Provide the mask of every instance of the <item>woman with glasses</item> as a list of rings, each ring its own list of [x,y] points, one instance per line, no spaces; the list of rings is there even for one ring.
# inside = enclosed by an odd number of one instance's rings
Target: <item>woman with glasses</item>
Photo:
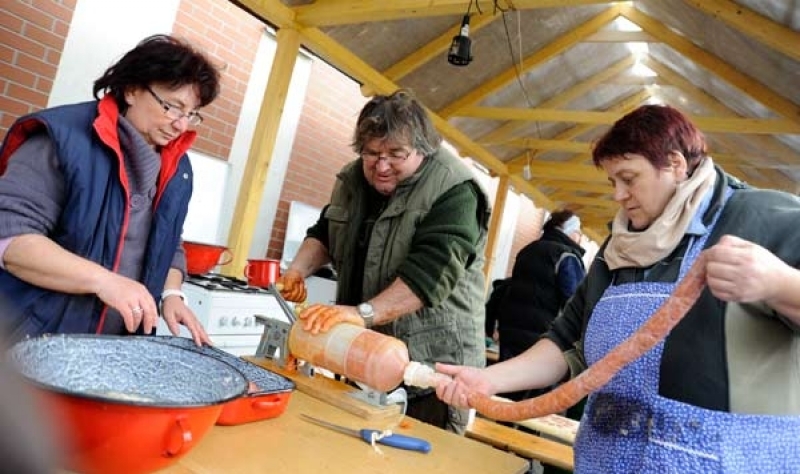
[[[3,313],[0,318],[14,339],[46,333],[104,333],[109,334],[152,333],[160,311],[171,331],[177,335],[181,324],[187,327],[197,344],[211,342],[179,290],[187,268],[180,238],[192,191],[192,171],[187,153],[197,134],[191,128],[203,122],[199,110],[213,101],[219,93],[219,71],[206,56],[187,43],[169,36],[159,35],[146,38],[105,71],[93,86],[95,101],[50,108],[22,117],[9,129],[0,152],[0,290],[20,311]]]
[[[365,326],[401,339],[406,343],[412,360],[426,363],[445,362],[481,366],[485,364],[483,331],[484,317],[484,280],[482,272],[489,214],[489,201],[470,171],[459,159],[440,146],[441,140],[425,110],[408,91],[401,90],[387,96],[376,96],[365,105],[358,118],[352,146],[359,158],[345,166],[338,175],[330,204],[325,207],[318,222],[310,229],[296,256],[282,278],[284,296],[291,301],[303,301],[307,295],[303,279],[331,261],[338,274],[336,305],[312,305],[298,316],[306,329],[314,332],[327,331],[335,323],[343,322]],[[451,409],[437,399],[434,392],[409,388],[408,415],[442,428],[463,432],[467,419],[465,410]]]

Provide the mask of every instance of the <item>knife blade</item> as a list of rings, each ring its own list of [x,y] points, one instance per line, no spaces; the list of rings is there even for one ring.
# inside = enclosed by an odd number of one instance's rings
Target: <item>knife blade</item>
[[[401,449],[429,453],[431,446],[428,441],[419,438],[395,434],[376,439],[377,443]],[[362,429],[358,430],[331,423],[305,414],[301,414],[302,418],[317,425],[355,437],[360,438],[366,442],[371,443],[373,433],[380,434],[381,430],[367,429]]]

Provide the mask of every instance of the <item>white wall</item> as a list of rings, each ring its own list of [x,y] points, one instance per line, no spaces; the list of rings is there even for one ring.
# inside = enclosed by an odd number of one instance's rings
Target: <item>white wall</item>
[[[83,101],[91,100],[93,83],[108,67],[145,37],[155,34],[167,34],[172,31],[180,0],[138,0],[134,1],[114,0],[79,0],[76,5],[51,93],[48,100],[48,107]]]
[[[220,197],[224,195],[228,176],[231,168],[230,164],[222,160],[210,157],[195,151],[189,151],[189,157],[192,164],[194,177],[193,184],[193,192],[183,230],[183,240],[213,244],[220,243],[217,235],[223,213],[223,201]]]

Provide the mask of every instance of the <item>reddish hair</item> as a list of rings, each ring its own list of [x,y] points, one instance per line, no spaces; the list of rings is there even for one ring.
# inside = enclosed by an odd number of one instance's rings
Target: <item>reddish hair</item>
[[[603,161],[629,154],[638,154],[644,156],[657,170],[667,166],[670,152],[679,151],[687,160],[689,175],[694,170],[706,153],[705,137],[686,116],[673,107],[665,105],[643,105],[618,120],[594,145],[592,156],[593,162],[598,168]]]

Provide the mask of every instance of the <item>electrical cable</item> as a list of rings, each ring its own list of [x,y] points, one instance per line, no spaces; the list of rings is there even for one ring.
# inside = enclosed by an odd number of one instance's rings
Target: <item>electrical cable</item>
[[[505,11],[497,5],[497,0],[494,0],[495,6],[503,12],[502,16],[507,45],[513,66],[514,66],[516,79],[526,102],[531,109],[536,108],[521,77],[523,65],[522,36],[521,23],[521,11],[517,9],[517,25],[518,47],[518,61],[513,49],[513,45],[506,18]],[[535,121],[535,126],[537,138],[542,139],[539,121]]]

